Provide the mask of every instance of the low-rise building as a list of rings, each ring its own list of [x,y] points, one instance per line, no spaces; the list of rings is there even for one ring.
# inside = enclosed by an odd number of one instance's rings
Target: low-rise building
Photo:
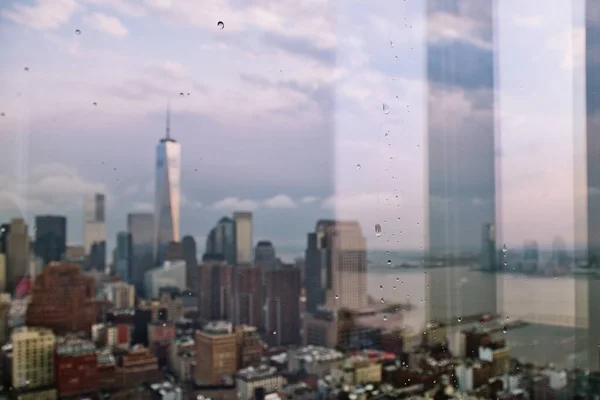
[[[240,370],[236,375],[236,386],[239,400],[248,400],[253,399],[256,388],[264,388],[266,393],[272,393],[283,387],[284,383],[284,378],[279,373],[276,368],[263,365],[257,368],[250,367]]]

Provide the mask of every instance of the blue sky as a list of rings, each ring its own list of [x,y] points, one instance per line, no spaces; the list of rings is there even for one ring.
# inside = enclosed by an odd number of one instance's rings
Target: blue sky
[[[0,220],[23,214],[30,220],[38,213],[64,214],[69,218],[69,243],[81,243],[82,224],[81,194],[94,189],[108,193],[109,235],[125,228],[125,214],[135,210],[148,210],[153,197],[153,160],[155,144],[164,133],[166,102],[172,101],[172,135],[182,143],[182,234],[193,234],[200,242],[219,217],[239,208],[255,211],[255,240],[270,237],[278,248],[302,248],[317,219],[333,215],[360,220],[371,248],[416,249],[422,244],[425,197],[423,143],[427,125],[425,67],[426,42],[424,2],[292,0],[214,0],[202,5],[192,0],[39,0],[4,2],[0,9],[0,110],[6,114],[0,118]],[[579,2],[502,0],[499,4],[497,54],[500,135],[502,224],[505,243],[520,247],[527,238],[550,244],[554,236],[573,237],[573,114],[572,75],[581,67],[583,30],[577,18]],[[481,46],[483,31],[476,18],[455,18],[444,14],[432,19],[431,41],[451,40],[471,46]],[[455,118],[472,113],[469,97],[456,91]],[[373,227],[380,222],[385,235],[376,239]],[[390,106],[389,115],[382,112],[383,102]]]

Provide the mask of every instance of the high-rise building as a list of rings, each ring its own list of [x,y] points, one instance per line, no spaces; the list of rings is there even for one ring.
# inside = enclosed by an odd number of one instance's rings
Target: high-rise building
[[[117,235],[117,244],[115,256],[116,275],[120,277],[126,283],[132,282],[132,272],[133,256],[132,235],[128,232],[119,232]]]
[[[495,238],[495,228],[493,224],[484,224],[482,232],[481,264],[482,269],[486,271],[497,271],[497,252]]]
[[[522,270],[527,273],[533,273],[537,272],[539,265],[540,257],[539,252],[539,248],[538,243],[534,240],[529,240],[524,243],[523,252]]]
[[[7,268],[7,289],[12,292],[17,286],[21,279],[26,276],[29,270],[30,250],[30,241],[28,233],[28,228],[25,222],[22,218],[12,219],[6,240]]]
[[[25,314],[25,322],[27,326],[36,326],[50,328],[57,334],[64,334],[70,332],[82,331],[89,332],[98,317],[98,309],[96,301],[95,281],[92,276],[83,275],[79,266],[75,264],[59,263],[51,263],[45,267],[43,271],[36,279],[32,288],[31,299]]]
[[[264,241],[258,241],[255,250],[255,257],[254,262],[256,266],[268,269],[276,269],[278,262],[276,255],[275,249],[273,245],[270,241]]]
[[[198,292],[198,264],[196,242],[193,236],[186,235],[182,239],[182,253],[183,259],[186,264],[186,277],[187,283],[189,288],[196,293]]]
[[[233,376],[237,370],[237,343],[236,336],[231,323],[221,322],[211,322],[205,326],[203,330],[195,331],[196,355],[195,383],[199,385],[216,384],[221,384],[224,376]]]
[[[151,269],[145,273],[144,281],[145,287],[144,286],[145,292],[147,298],[158,298],[160,289],[164,287],[175,287],[182,291],[187,290],[186,273],[186,263],[180,260],[178,261],[165,261],[162,266]]]
[[[135,290],[133,286],[124,282],[115,282],[107,286],[107,297],[109,301],[113,304],[114,309],[118,310],[131,309],[135,309]]]
[[[66,217],[62,216],[44,215],[35,217],[35,254],[43,260],[44,265],[54,261],[61,261],[65,255],[66,248],[67,232]]]
[[[253,259],[253,237],[252,212],[243,212],[239,211],[233,213],[233,219],[235,223],[236,264],[241,264],[252,263]]]
[[[6,254],[7,250],[7,239],[10,229],[10,224],[1,224],[0,227],[0,253],[2,253]]]
[[[156,176],[155,199],[155,228],[154,245],[155,263],[159,266],[165,259],[166,251],[170,242],[179,242],[180,238],[180,206],[181,196],[180,187],[181,165],[181,145],[174,139],[170,135],[170,108],[167,108],[167,114],[166,135],[160,141],[156,149]]]
[[[12,385],[16,388],[32,389],[53,384],[54,382],[54,354],[56,337],[51,330],[44,328],[23,327],[17,329],[12,332],[11,337],[13,348],[12,373]]]
[[[206,241],[205,252],[205,256],[211,259],[218,259],[226,261],[229,265],[235,265],[237,257],[236,236],[236,228],[235,221],[228,217],[222,217],[219,221],[210,231]]]
[[[154,267],[153,254],[154,216],[150,213],[129,213],[127,219],[127,232],[131,235],[132,257],[132,269],[131,278],[133,283],[138,291],[143,292],[143,279],[145,272]]]
[[[293,267],[288,267],[277,270],[268,270],[264,271],[265,291],[265,324],[266,340],[270,346],[295,345],[300,344],[300,333],[301,329],[300,318],[300,305],[301,271]]]
[[[198,309],[200,318],[205,321],[216,320],[231,320],[233,313],[232,276],[232,267],[224,262],[203,262],[199,267]]]
[[[449,265],[455,257],[475,257],[481,253],[481,227],[487,224],[495,226],[496,243],[499,233],[496,218],[496,186],[499,170],[496,166],[494,68],[495,59],[494,34],[495,0],[427,0],[427,45],[428,113],[426,162],[428,195],[426,240],[429,257],[442,261],[446,267],[432,269],[427,274],[427,293],[428,319],[439,321],[453,320],[466,314],[496,313],[496,279],[491,273],[485,282],[465,281],[461,271]],[[476,40],[452,34],[452,20],[477,20],[478,27]],[[470,106],[472,111],[457,118],[455,105],[457,97]],[[478,299],[476,307],[471,307],[474,298]]]
[[[244,324],[263,328],[263,299],[262,276],[262,269],[244,265],[234,267],[232,273],[233,315],[233,322],[236,324]]]
[[[87,258],[88,267],[103,271],[106,265],[106,237],[105,214],[105,195],[100,193],[88,194],[84,197],[84,245]]]
[[[359,223],[354,221],[319,220],[316,225],[315,233],[308,236],[308,246],[306,252],[306,269],[305,286],[307,290],[307,311],[313,312],[321,305],[358,310],[365,308],[367,304],[367,279],[366,242]]]

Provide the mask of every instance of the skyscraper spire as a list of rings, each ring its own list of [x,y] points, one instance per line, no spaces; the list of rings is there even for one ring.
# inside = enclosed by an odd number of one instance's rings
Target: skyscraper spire
[[[166,121],[166,139],[169,140],[170,138],[170,100],[167,104]]]

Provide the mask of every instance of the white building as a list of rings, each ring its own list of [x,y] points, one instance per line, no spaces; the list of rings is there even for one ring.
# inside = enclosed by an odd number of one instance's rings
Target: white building
[[[251,263],[254,261],[253,252],[253,232],[252,213],[248,212],[239,212],[234,212],[233,217],[235,225],[235,233],[236,261],[238,264],[243,263]]]
[[[135,289],[133,285],[128,284],[124,282],[114,282],[106,285],[106,291],[107,299],[113,304],[115,309],[119,310],[126,309],[131,309],[135,308]]]
[[[303,368],[309,374],[323,377],[331,373],[332,369],[339,367],[344,359],[344,354],[334,349],[317,346],[310,345],[297,349],[290,349],[287,353],[287,363],[289,371],[297,371]]]
[[[246,400],[253,399],[255,389],[260,387],[264,388],[266,393],[271,393],[276,391],[284,385],[284,378],[278,373],[276,368],[263,365],[257,368],[250,367],[240,370],[236,375],[236,387],[239,400]]]
[[[85,254],[89,256],[93,243],[104,243],[106,240],[105,215],[105,195],[97,192],[96,194],[87,194],[84,198],[84,240]]]
[[[179,242],[180,238],[180,212],[181,192],[180,188],[181,166],[181,145],[174,139],[170,135],[170,109],[167,109],[167,116],[166,135],[160,141],[156,149],[156,163],[155,212],[155,221],[154,243],[155,261],[160,264],[165,258],[166,249],[171,241]]]
[[[13,346],[12,379],[13,387],[30,389],[54,383],[54,353],[56,338],[51,330],[44,328],[23,327],[13,331],[11,335],[11,339]]]
[[[186,290],[187,286],[186,277],[186,262],[181,260],[179,261],[165,261],[161,267],[152,269],[146,272],[144,278],[145,286],[145,293],[148,298],[158,298],[159,294],[159,289],[162,287],[174,287],[178,288],[182,291]]]

